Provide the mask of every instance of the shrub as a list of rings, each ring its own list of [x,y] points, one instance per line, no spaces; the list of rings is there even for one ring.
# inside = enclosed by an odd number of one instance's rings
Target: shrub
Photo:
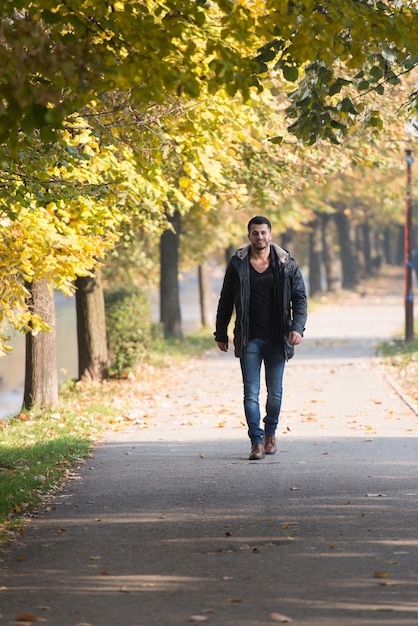
[[[133,286],[127,287],[120,286],[105,290],[106,325],[111,372],[119,377],[133,370],[146,355],[151,343],[153,328],[149,298],[138,288]]]

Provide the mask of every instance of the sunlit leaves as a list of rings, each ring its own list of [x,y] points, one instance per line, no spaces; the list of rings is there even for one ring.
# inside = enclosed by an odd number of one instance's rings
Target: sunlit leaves
[[[20,155],[20,160],[10,161],[2,173],[3,186],[0,201],[2,224],[0,239],[0,269],[2,276],[0,287],[1,323],[7,321],[19,330],[40,330],[46,328],[39,319],[31,315],[26,305],[27,292],[24,284],[45,277],[51,285],[67,294],[73,293],[73,282],[77,277],[88,273],[114,244],[119,235],[119,226],[125,218],[123,209],[137,199],[137,190],[130,195],[130,186],[135,179],[135,166],[123,161],[123,152],[112,147],[102,148],[79,119],[78,126],[74,126],[72,133],[64,133],[61,142],[54,144],[52,151],[45,149],[33,137],[33,144],[38,150],[27,150]]]
[[[15,147],[18,128],[29,132],[40,127],[42,139],[46,141],[56,138],[55,131],[68,114],[91,102],[98,93],[118,89],[131,93],[138,102],[164,102],[168,94],[194,99],[206,92],[215,93],[223,86],[229,97],[241,93],[247,100],[253,89],[260,90],[268,80],[266,72],[272,69],[283,79],[285,91],[292,101],[288,111],[292,131],[308,143],[324,138],[333,141],[361,119],[357,116],[341,118],[333,97],[343,89],[345,79],[362,93],[372,90],[381,95],[418,63],[418,24],[416,6],[406,2],[388,3],[345,0],[317,3],[311,1],[284,3],[280,0],[271,0],[267,3],[188,2],[158,2],[154,0],[138,3],[133,0],[98,4],[90,0],[80,0],[71,4],[38,0],[24,4],[25,12],[15,13],[11,7],[3,7],[0,17],[0,92],[4,105],[0,113],[3,138]],[[320,84],[315,85],[307,100],[304,79],[306,73],[315,74]],[[333,80],[323,82],[322,74],[327,67],[335,76]],[[364,75],[358,81],[354,78],[359,71]],[[415,106],[416,96],[409,101]]]

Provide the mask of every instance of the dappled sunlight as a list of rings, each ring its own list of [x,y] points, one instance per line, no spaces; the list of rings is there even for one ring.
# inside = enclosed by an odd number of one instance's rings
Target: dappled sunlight
[[[306,600],[305,607],[308,611],[310,608],[314,610],[325,610],[340,611],[344,613],[357,611],[368,612],[373,612],[380,611],[384,612],[397,611],[418,613],[418,602],[400,602],[394,601],[375,603],[363,602],[365,603],[355,602],[341,602],[337,600],[333,601]],[[416,616],[413,621],[397,621],[399,617],[394,617],[395,624],[416,624]],[[362,619],[361,624],[371,623],[382,624],[382,618],[375,618],[376,621],[367,622]],[[292,604],[292,599],[286,601]],[[385,619],[384,623],[391,623]]]
[[[20,597],[27,603],[37,597],[36,614],[39,606],[50,606],[49,615],[60,615],[71,597],[75,623],[99,623],[105,605],[108,623],[118,623],[119,615],[134,615],[140,605],[141,624],[160,624],[175,609],[182,624],[195,614],[224,626],[270,624],[272,615],[286,616],[302,626],[378,625],[384,610],[385,626],[408,626],[418,619],[416,581],[418,493],[411,478],[418,468],[415,440],[405,438],[379,438],[373,446],[354,437],[302,438],[279,442],[287,450],[258,463],[246,459],[247,447],[242,439],[174,441],[172,431],[166,441],[139,441],[137,428],[118,441],[103,443],[85,466],[81,466],[79,478],[68,483],[66,491],[52,496],[36,521],[36,541],[24,538],[17,550],[19,561],[9,574],[1,598],[15,597],[14,614],[21,612]],[[386,451],[392,455],[389,464],[385,459]]]
[[[256,462],[248,459],[250,448],[242,406],[242,384],[237,359],[212,350],[145,382],[127,381],[113,396],[112,405],[122,409],[91,457],[70,475],[64,491],[50,495],[34,523],[11,550],[15,560],[0,596],[0,603],[14,601],[9,614],[16,617],[24,606],[62,626],[103,623],[156,626],[199,621],[225,626],[267,626],[273,622],[293,622],[299,626],[414,626],[418,623],[417,579],[418,459],[418,414],[388,382],[373,349],[390,315],[390,302],[383,312],[379,305],[354,328],[353,317],[345,326],[334,313],[315,312],[307,338],[285,370],[283,403],[277,436],[277,454]],[[39,607],[49,607],[45,615]]]
[[[77,575],[68,579],[66,570],[52,570],[47,573],[52,577],[57,579],[56,583],[51,585],[51,590],[58,592],[63,592],[63,584],[65,580],[65,593],[75,593],[81,596],[88,594],[99,594],[115,592],[123,592],[127,593],[138,592],[162,592],[174,593],[187,590],[198,585],[205,585],[210,582],[210,578],[202,578],[182,576],[150,575],[135,574],[129,575],[112,575],[106,572],[88,575]],[[32,592],[42,589],[35,581],[27,587],[19,585],[19,590]]]

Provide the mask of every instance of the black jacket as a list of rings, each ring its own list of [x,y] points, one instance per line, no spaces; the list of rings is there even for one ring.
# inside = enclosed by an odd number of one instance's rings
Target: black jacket
[[[235,307],[236,316],[234,328],[234,346],[235,356],[239,357],[243,354],[249,338],[250,280],[250,266],[249,259],[251,246],[249,245],[240,249],[234,254],[227,267],[218,305],[216,320],[215,340],[221,342],[228,342],[227,330]],[[271,244],[271,262],[275,276],[275,303],[277,319],[277,326],[271,330],[273,336],[275,329],[281,329],[283,336],[284,357],[287,361],[294,355],[294,347],[288,342],[288,333],[293,330],[303,335],[307,316],[307,300],[305,287],[302,275],[297,264],[287,251],[275,244]]]

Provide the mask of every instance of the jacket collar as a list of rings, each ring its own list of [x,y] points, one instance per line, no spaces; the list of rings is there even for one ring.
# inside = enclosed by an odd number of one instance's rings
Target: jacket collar
[[[278,259],[281,263],[285,263],[290,257],[289,252],[281,247],[274,243],[270,244],[272,250],[276,253]],[[244,260],[245,258],[249,256],[251,245],[244,246],[237,251],[236,254],[240,260]]]

